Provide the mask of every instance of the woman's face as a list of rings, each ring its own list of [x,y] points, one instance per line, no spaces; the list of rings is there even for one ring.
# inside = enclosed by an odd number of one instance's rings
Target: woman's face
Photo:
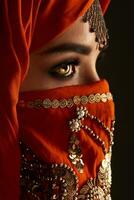
[[[94,82],[99,80],[99,77],[96,71],[96,61],[99,54],[98,44],[95,40],[95,33],[89,33],[89,24],[82,21],[82,18],[79,18],[75,23],[68,28],[65,32],[61,34],[48,44],[40,50],[31,54],[30,57],[30,63],[29,70],[26,77],[21,86],[21,91],[38,90],[54,88],[72,85],[88,84],[89,83]]]

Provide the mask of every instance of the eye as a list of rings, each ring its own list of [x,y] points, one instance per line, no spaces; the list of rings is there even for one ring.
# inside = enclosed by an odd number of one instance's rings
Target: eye
[[[65,61],[63,62],[58,64],[50,69],[49,72],[50,75],[56,78],[63,79],[71,78],[76,72],[76,67],[79,65],[80,61],[78,60],[67,60],[69,61]]]

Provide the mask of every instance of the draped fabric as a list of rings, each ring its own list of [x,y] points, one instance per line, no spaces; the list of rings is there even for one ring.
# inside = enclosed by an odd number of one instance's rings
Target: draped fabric
[[[16,111],[16,105],[18,101],[18,95],[21,82],[23,81],[28,70],[29,62],[29,52],[40,48],[55,37],[62,32],[74,22],[78,17],[83,15],[90,6],[94,0],[65,0],[63,5],[63,1],[51,0],[0,0],[0,63],[0,108],[0,199],[5,200],[19,200],[19,159],[18,136],[18,121]],[[101,0],[101,3],[104,13],[109,3],[109,0]]]
[[[42,174],[35,168],[38,158],[43,162],[42,166],[52,165],[53,163],[59,165],[65,164],[73,170],[78,180],[78,191],[92,178],[96,178],[98,175],[98,171],[102,162],[106,156],[111,154],[111,149],[113,137],[112,131],[113,127],[112,124],[115,118],[114,113],[114,105],[112,96],[109,90],[108,84],[106,80],[101,80],[87,85],[69,86],[46,90],[21,92],[18,107],[18,117],[20,129],[19,131],[20,135],[20,141],[32,150],[32,152],[38,157],[33,159],[32,164],[31,161],[24,166],[21,166],[21,199],[26,200],[35,198],[30,196],[39,195],[38,191],[41,193],[39,199],[43,200],[48,199],[52,199],[52,196],[55,196],[55,199],[62,199],[61,196],[56,198],[57,194],[51,194],[46,197],[46,191],[52,193],[53,188],[51,184],[46,188],[46,183],[43,179],[47,180],[47,174],[52,178],[57,175],[49,173],[47,167]],[[76,121],[78,108],[81,114],[85,112],[84,109],[86,109],[94,119],[85,115],[82,120]],[[104,199],[107,199],[110,194],[110,190],[111,184],[106,184],[106,187],[110,188],[106,190],[100,185],[104,194]],[[81,126],[80,130],[73,133],[69,127],[77,127],[78,122]],[[25,162],[24,156],[28,151],[24,149],[22,152],[22,163]],[[75,189],[73,198],[69,197],[69,190],[68,190],[66,200],[75,199]],[[68,123],[74,119],[76,123],[71,126]],[[38,184],[38,190],[32,190],[34,189],[36,181]],[[72,182],[74,178],[70,177],[69,179],[64,179],[68,182],[68,181]],[[84,128],[82,125],[88,126],[92,131]],[[107,177],[103,177],[103,184],[107,181]],[[59,193],[63,190],[59,188]],[[78,153],[81,152],[82,158]],[[72,140],[72,146],[69,145]],[[38,179],[37,177],[42,177],[42,179]],[[36,177],[32,175],[36,173]],[[100,184],[96,184],[96,188]],[[111,129],[111,132],[107,131]],[[58,182],[56,188],[58,188]],[[110,178],[111,175],[107,176]],[[54,179],[52,183],[54,184]]]
[[[114,113],[114,104],[112,99],[102,102],[101,100],[97,100],[92,103],[86,102],[88,96],[88,100],[92,95],[100,96],[109,93],[109,86],[107,80],[101,80],[94,83],[86,85],[69,86],[46,90],[21,92],[20,95],[20,100],[18,106],[18,117],[20,128],[20,141],[22,141],[31,148],[34,153],[45,162],[49,163],[63,163],[68,165],[73,168],[75,172],[79,178],[79,188],[86,183],[88,179],[96,177],[99,165],[104,158],[105,153],[103,152],[103,148],[92,137],[88,132],[83,129],[77,134],[78,138],[79,136],[81,149],[83,153],[83,160],[85,164],[84,171],[82,174],[77,171],[77,167],[74,167],[69,160],[68,155],[68,150],[70,137],[72,134],[68,124],[69,121],[76,117],[76,108],[86,106],[91,115],[95,116],[104,123],[106,127],[110,129],[115,118]],[[83,121],[83,123],[89,126],[95,133],[105,144],[108,153],[110,145],[109,137],[105,130],[101,127],[94,121],[88,119]],[[80,104],[82,105],[75,104],[69,107],[67,105],[68,100],[77,98],[80,97],[85,98],[85,102]],[[48,105],[48,108],[45,107],[46,102],[50,101],[52,102],[59,101],[59,107],[58,104],[55,106]],[[31,102],[35,101],[42,102],[43,106],[39,102],[38,105]],[[61,101],[62,105],[60,105]]]

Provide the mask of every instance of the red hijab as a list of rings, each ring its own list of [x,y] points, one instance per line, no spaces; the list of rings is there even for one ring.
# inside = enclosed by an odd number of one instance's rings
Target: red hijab
[[[62,0],[13,0],[15,1],[7,0],[0,0],[0,22],[1,26],[0,33],[0,59],[1,63],[0,72],[1,75],[0,80],[0,150],[0,200],[19,200],[19,159],[18,136],[18,123],[16,111],[16,105],[18,101],[18,97],[20,85],[26,74],[28,70],[29,56],[29,51],[33,51],[40,48],[55,37],[62,32],[68,27],[79,17],[83,15],[93,2],[93,0],[64,0],[64,5]],[[103,12],[104,14],[109,4],[109,0],[100,0]]]

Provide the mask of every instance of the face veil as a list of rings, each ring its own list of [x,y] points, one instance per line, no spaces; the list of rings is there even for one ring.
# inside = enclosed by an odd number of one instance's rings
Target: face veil
[[[102,80],[88,85],[70,86],[40,91],[24,92],[20,93],[20,100],[18,106],[18,112],[20,128],[20,144],[22,156],[21,160],[22,164],[21,171],[21,177],[22,199],[28,199],[36,196],[40,199],[51,199],[54,195],[56,199],[61,199],[65,194],[64,189],[66,190],[66,199],[80,198],[80,194],[86,198],[87,196],[95,198],[104,199],[110,197],[111,177],[111,171],[110,166],[113,140],[114,116],[114,106],[112,94],[110,93],[108,84],[106,80]],[[59,179],[63,179],[66,183],[65,189],[64,184]],[[82,192],[86,186],[86,189],[84,193]],[[69,177],[69,181],[67,178],[67,173]],[[96,187],[96,192],[93,191]]]

